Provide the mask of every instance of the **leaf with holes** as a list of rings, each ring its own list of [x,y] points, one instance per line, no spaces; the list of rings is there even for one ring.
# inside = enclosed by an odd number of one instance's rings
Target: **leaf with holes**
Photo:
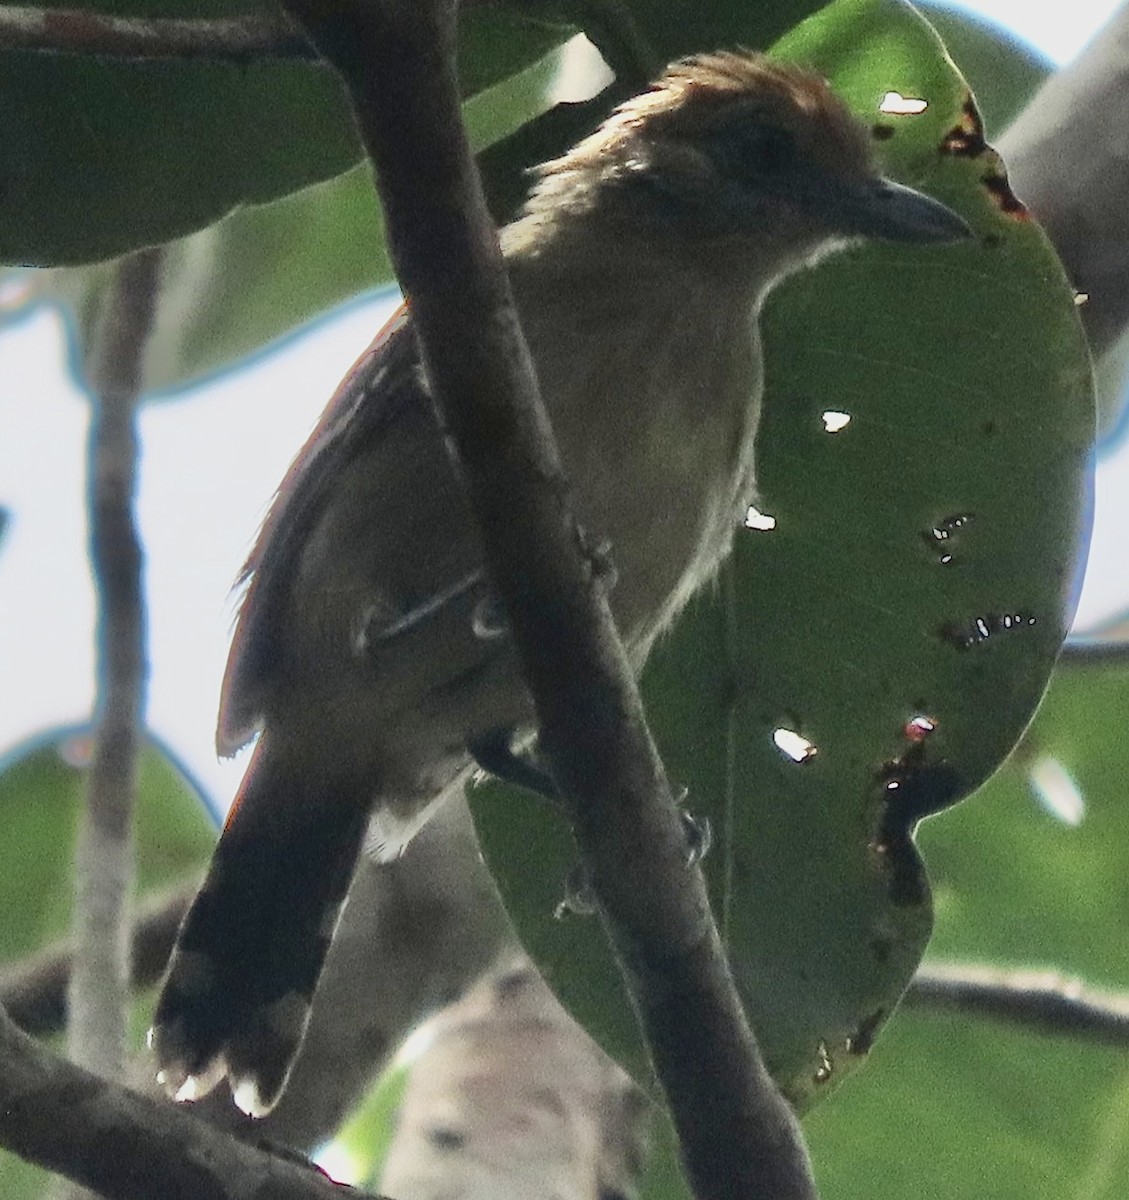
[[[711,820],[716,840],[704,868],[739,988],[776,1080],[800,1109],[822,1096],[864,1057],[923,954],[933,920],[929,887],[912,836],[919,819],[969,794],[997,767],[1031,719],[1063,635],[1078,561],[1094,415],[1089,363],[1070,288],[1044,237],[1009,193],[1000,163],[981,140],[973,101],[927,24],[895,0],[841,0],[793,31],[774,52],[820,70],[874,129],[888,171],[960,210],[976,234],[964,245],[924,250],[869,246],[791,282],[765,313],[766,399],[758,447],[760,493],[716,592],[700,597],[648,665],[643,685],[647,709],[672,780],[688,787],[690,811]],[[570,832],[554,814],[489,786],[472,797],[483,849],[526,945],[566,1004],[604,1046],[645,1081],[649,1069],[608,948],[594,920],[552,918],[575,854]]]

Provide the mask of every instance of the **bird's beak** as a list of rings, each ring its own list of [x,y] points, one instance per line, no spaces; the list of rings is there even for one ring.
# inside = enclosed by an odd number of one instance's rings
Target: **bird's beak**
[[[971,231],[965,221],[946,205],[918,191],[883,177],[858,182],[842,183],[827,197],[835,225],[845,232],[872,238],[924,244],[952,242],[971,235]]]

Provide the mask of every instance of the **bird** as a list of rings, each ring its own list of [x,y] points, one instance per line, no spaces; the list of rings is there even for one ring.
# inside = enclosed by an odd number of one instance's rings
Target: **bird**
[[[175,1100],[198,1100],[225,1079],[242,1111],[261,1118],[278,1102],[303,1039],[318,978],[359,856],[394,859],[430,814],[480,766],[535,784],[539,770],[526,752],[535,717],[500,604],[491,589],[479,534],[432,401],[412,328],[410,298],[346,376],[282,482],[239,581],[244,590],[221,694],[216,749],[227,756],[254,741],[254,750],[202,885],[179,931],[149,1033],[160,1081]],[[877,171],[871,133],[818,74],[741,49],[681,58],[566,153],[537,167],[528,199],[499,236],[516,304],[573,496],[578,523],[607,560],[608,600],[634,670],[693,594],[713,580],[756,489],[755,452],[763,373],[757,321],[766,297],[781,280],[864,238],[937,245],[967,237],[968,225],[946,205]]]

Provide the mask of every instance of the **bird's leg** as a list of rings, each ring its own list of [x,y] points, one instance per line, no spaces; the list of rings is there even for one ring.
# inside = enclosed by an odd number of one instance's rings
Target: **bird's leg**
[[[478,766],[503,782],[525,788],[559,805],[559,793],[550,775],[536,763],[528,752],[515,752],[512,745],[513,730],[502,729],[490,733],[469,744],[467,748]],[[578,862],[568,872],[565,882],[565,895],[553,911],[558,920],[570,916],[592,916],[597,910],[595,894],[588,871],[583,863]],[[688,868],[700,863],[712,845],[712,827],[708,818],[696,818],[681,806],[688,793],[684,788],[678,798],[679,814],[686,840],[685,862]]]
[[[554,915],[558,920],[569,916],[593,916],[597,910],[596,897],[589,873],[583,863],[577,863],[567,874],[565,884],[565,894],[554,910]],[[701,862],[712,846],[712,825],[707,817],[697,818],[679,806],[679,814],[686,840],[686,850],[685,861],[688,868]],[[678,800],[680,806],[687,793],[684,789]]]
[[[509,635],[509,621],[504,605],[492,588],[487,587],[484,593],[475,605],[472,614],[472,628],[475,636],[481,640],[490,641]],[[593,543],[582,527],[577,527],[577,536],[593,577],[606,596],[614,587],[618,578],[618,571],[611,555],[611,542],[605,538]],[[490,768],[495,775],[500,773]]]
[[[551,777],[533,758],[528,752],[514,751],[512,744],[513,730],[501,729],[485,735],[468,744],[467,749],[478,766],[503,782],[522,787],[559,804],[559,793]]]
[[[478,766],[502,781],[531,790],[559,806],[561,797],[550,775],[534,761],[528,753],[515,752],[512,745],[512,731],[503,729],[491,733],[467,745],[468,749]],[[554,914],[559,920],[568,915],[593,915],[596,910],[593,892],[587,870],[578,862],[568,873],[565,883],[565,896],[557,905]]]

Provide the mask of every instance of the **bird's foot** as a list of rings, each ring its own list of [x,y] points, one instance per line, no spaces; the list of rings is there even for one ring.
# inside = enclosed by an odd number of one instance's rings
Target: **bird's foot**
[[[513,731],[505,729],[489,733],[469,744],[467,749],[479,767],[503,781],[532,791],[557,804],[559,800],[559,793],[551,777],[528,752],[514,751],[512,744]]]
[[[562,920],[570,916],[594,916],[598,910],[595,893],[588,870],[582,863],[576,863],[567,874],[565,882],[565,895],[554,908],[554,919]]]

